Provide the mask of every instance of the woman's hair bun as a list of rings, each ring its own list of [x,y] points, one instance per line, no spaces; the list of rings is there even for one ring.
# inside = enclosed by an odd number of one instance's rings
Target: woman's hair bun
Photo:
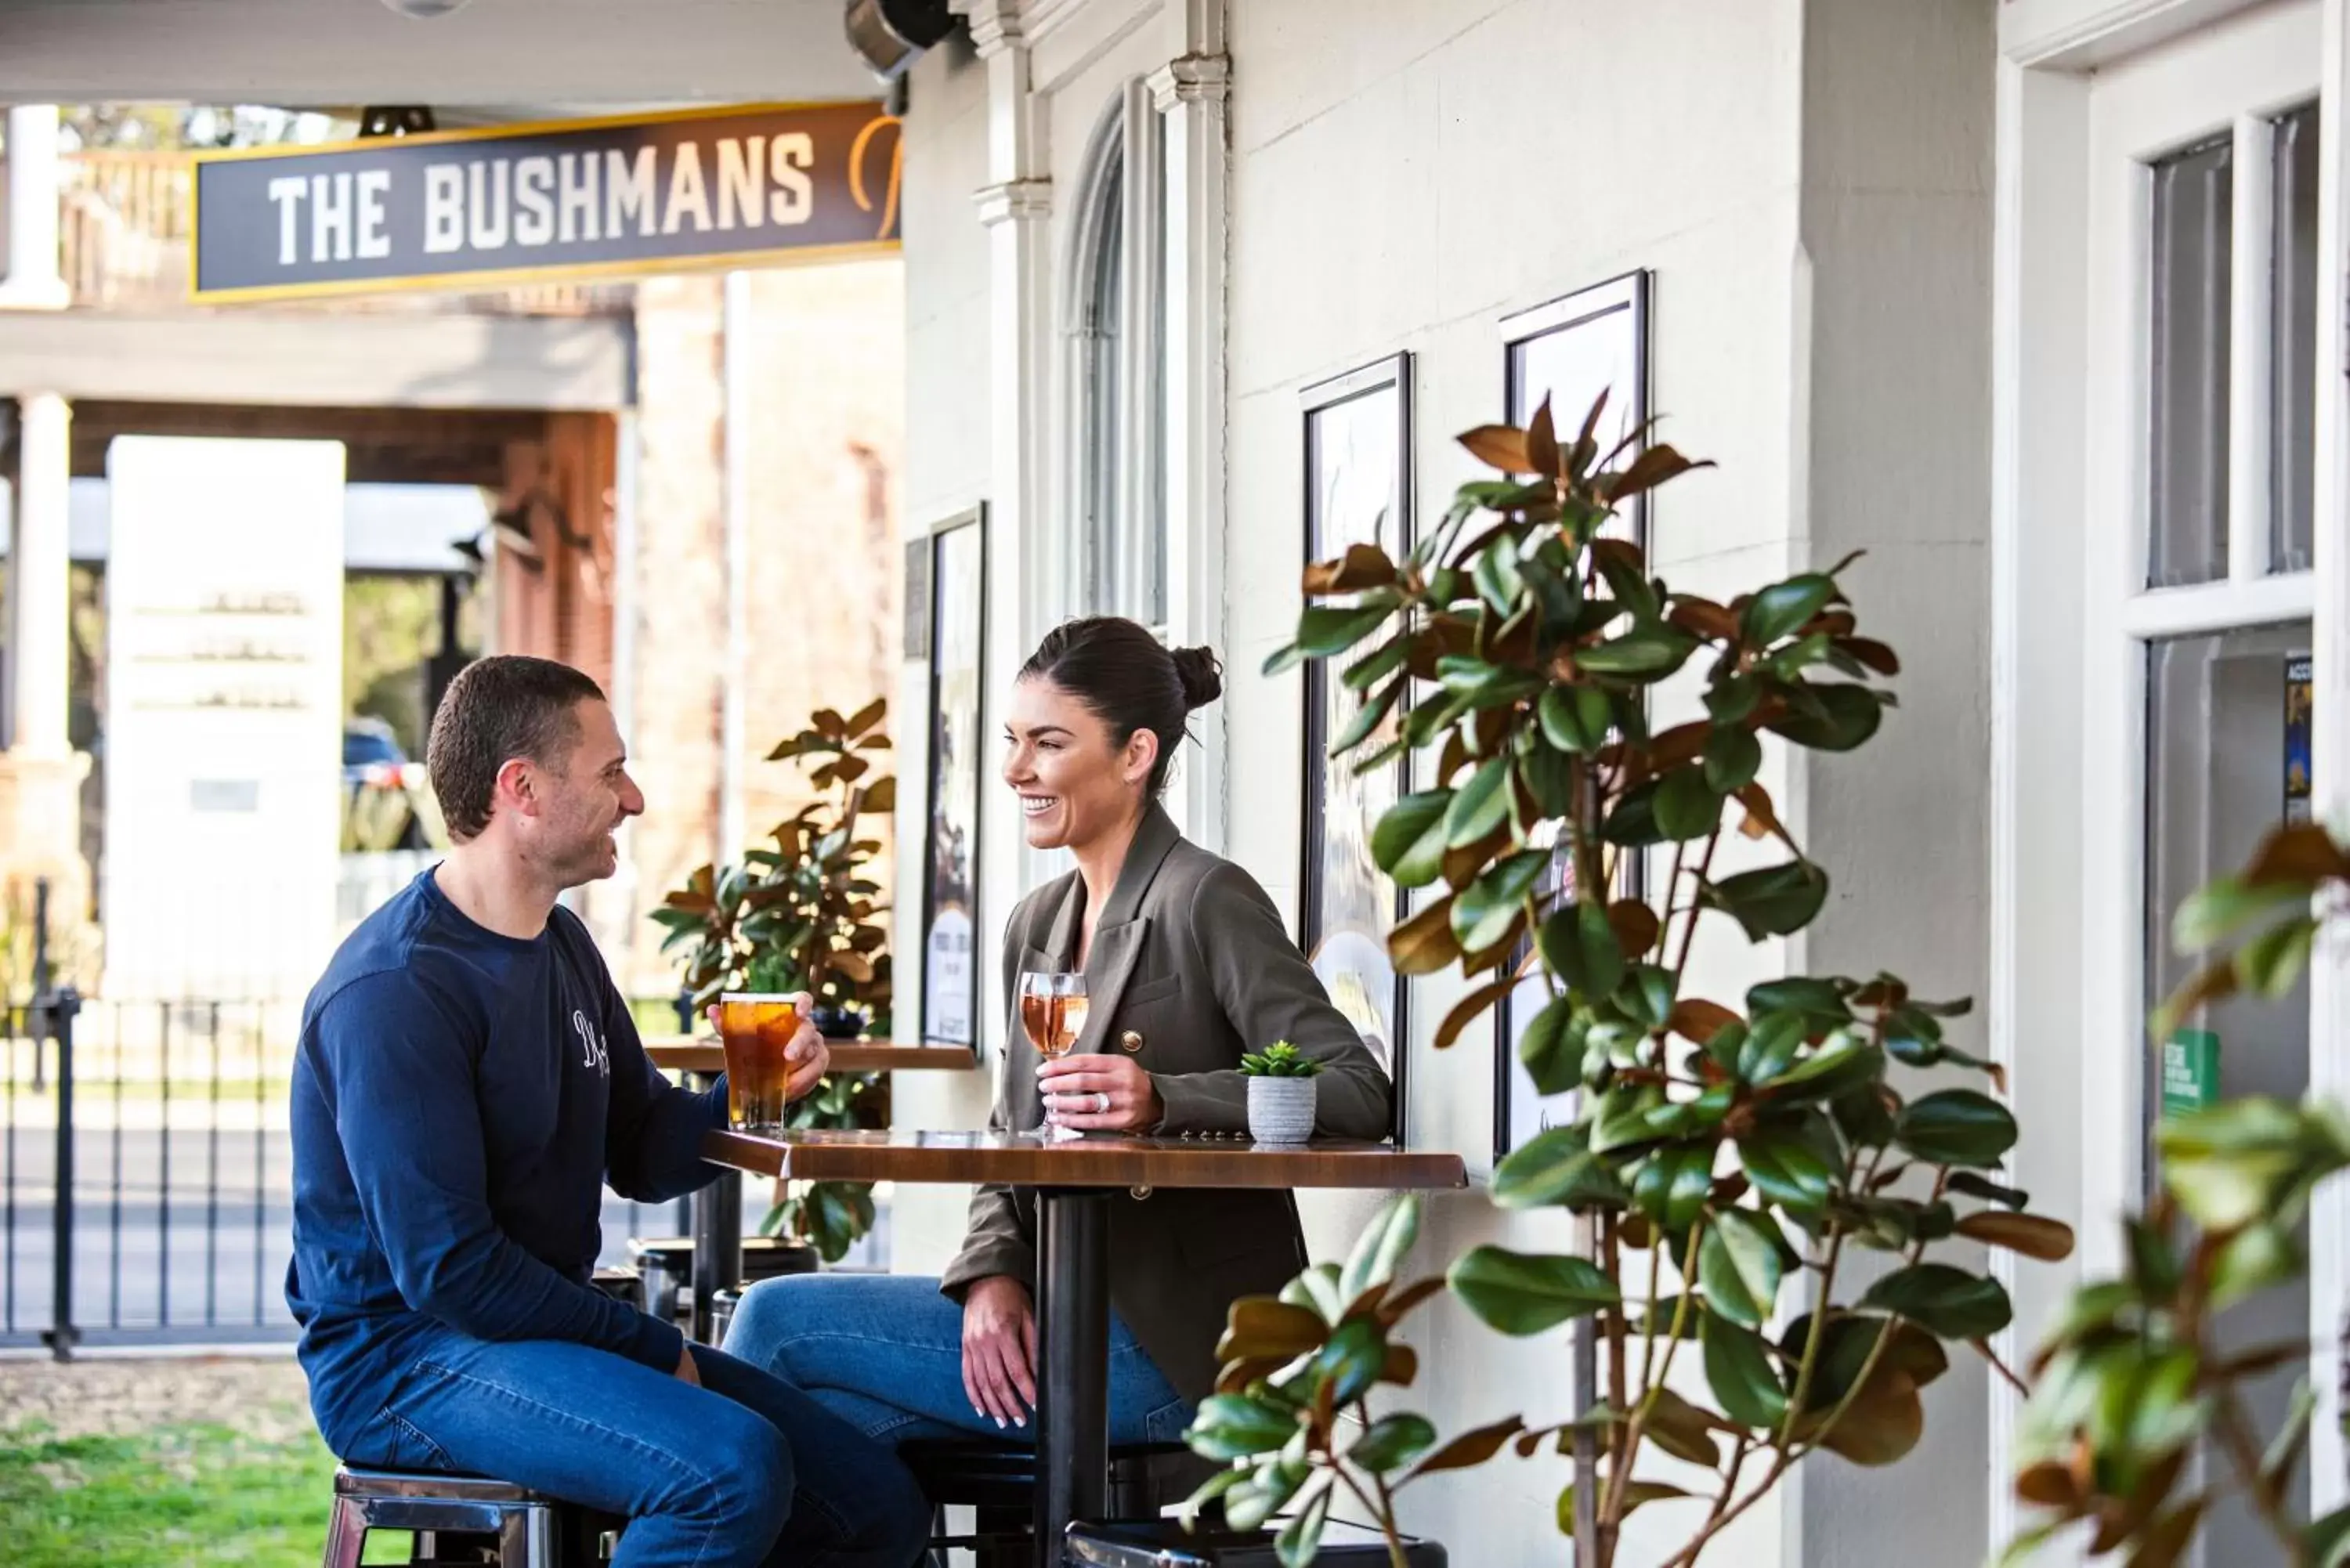
[[[1182,689],[1186,711],[1195,710],[1216,701],[1222,693],[1221,663],[1213,650],[1206,646],[1172,649],[1171,658]]]

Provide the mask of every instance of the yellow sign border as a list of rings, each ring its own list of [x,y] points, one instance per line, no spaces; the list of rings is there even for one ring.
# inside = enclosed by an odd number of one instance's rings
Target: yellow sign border
[[[851,99],[723,105],[419,133],[406,136],[349,139],[329,143],[288,144],[192,152],[187,301],[192,304],[240,304],[296,299],[418,293],[479,293],[532,285],[690,275],[754,266],[769,268],[899,254],[900,238],[806,247],[769,248],[688,257],[581,263],[378,279],[350,279],[203,290],[199,284],[202,227],[201,172],[203,164],[304,157],[404,146],[454,144],[556,133],[870,105],[876,116],[890,119],[881,99]]]

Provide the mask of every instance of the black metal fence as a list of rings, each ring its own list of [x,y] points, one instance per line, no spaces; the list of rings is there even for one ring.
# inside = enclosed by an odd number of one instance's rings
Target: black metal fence
[[[299,1014],[297,1003],[250,1001],[145,1002],[88,1000],[63,988],[0,1013],[0,1346],[47,1345],[62,1358],[78,1346],[237,1344],[289,1340],[296,1333],[283,1296],[291,1247],[291,1162],[286,1102]],[[625,1262],[630,1236],[683,1231],[676,1212],[606,1196],[605,1262]]]

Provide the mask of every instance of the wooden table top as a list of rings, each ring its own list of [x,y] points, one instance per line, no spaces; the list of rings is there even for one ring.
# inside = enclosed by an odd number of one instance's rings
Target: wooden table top
[[[885,1041],[866,1040],[831,1044],[831,1070],[837,1073],[891,1072],[904,1070],[951,1070],[973,1068],[978,1063],[974,1053],[968,1048],[902,1045]],[[714,1075],[724,1071],[723,1047],[713,1039],[676,1036],[648,1039],[644,1043],[649,1060],[664,1071]]]
[[[756,1173],[790,1179],[1087,1188],[1341,1189],[1387,1190],[1464,1188],[1468,1183],[1463,1160],[1452,1153],[1398,1150],[1385,1144],[1319,1139],[1305,1145],[1259,1145],[1242,1139],[1097,1135],[1055,1141],[1035,1134],[948,1131],[808,1129],[763,1136],[724,1130],[708,1135],[702,1148],[706,1159]]]

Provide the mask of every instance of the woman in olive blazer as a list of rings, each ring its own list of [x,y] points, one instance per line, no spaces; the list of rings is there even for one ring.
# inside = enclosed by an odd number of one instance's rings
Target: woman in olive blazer
[[[1245,871],[1184,840],[1158,803],[1189,712],[1220,694],[1218,665],[1207,649],[1167,649],[1132,621],[1097,618],[1056,628],[1022,670],[1008,713],[1004,780],[1020,796],[1031,846],[1069,849],[1076,868],[1030,894],[1012,914],[1002,953],[1008,1033],[992,1125],[999,1129],[1246,1136],[1246,1082],[1237,1070],[1242,1055],[1284,1038],[1319,1062],[1316,1132],[1374,1140],[1388,1131],[1392,1092],[1387,1076],[1286,934],[1273,902]],[[794,1382],[867,1431],[886,1440],[1024,1428],[1035,1400],[1035,1218],[1033,1200],[1014,1189],[979,1189],[963,1246],[942,1278],[818,1275],[765,1282],[744,1294],[724,1348]],[[1111,1440],[1171,1440],[1213,1385],[1215,1344],[1234,1298],[1276,1292],[1306,1263],[1295,1203],[1287,1191],[1168,1189],[1118,1197],[1110,1225]],[[1017,977],[1026,971],[1086,974],[1089,1012],[1072,1054],[1043,1063],[1016,1022]]]

